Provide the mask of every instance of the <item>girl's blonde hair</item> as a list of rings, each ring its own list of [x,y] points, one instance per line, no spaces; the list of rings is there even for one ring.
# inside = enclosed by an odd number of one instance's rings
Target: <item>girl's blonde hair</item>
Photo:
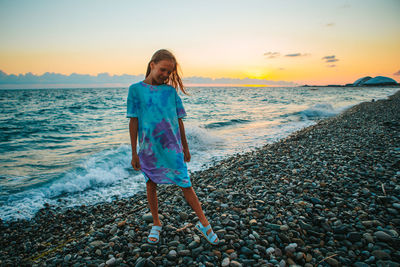
[[[166,84],[170,85],[176,89],[176,90],[180,89],[184,94],[188,95],[184,87],[181,79],[178,72],[178,68],[180,72],[180,68],[178,64],[174,55],[169,51],[165,49],[161,49],[157,51],[156,51],[152,57],[148,65],[145,77],[147,78],[151,71],[150,63],[152,62],[157,63],[160,61],[165,60],[169,60],[173,62],[175,66],[174,69],[166,81]]]

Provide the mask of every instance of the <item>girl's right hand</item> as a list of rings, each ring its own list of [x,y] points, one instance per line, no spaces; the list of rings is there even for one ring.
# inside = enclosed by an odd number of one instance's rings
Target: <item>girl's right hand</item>
[[[132,159],[131,164],[134,169],[138,171],[139,169],[140,171],[141,166],[140,168],[140,163],[139,158],[137,154],[133,155],[132,154]]]

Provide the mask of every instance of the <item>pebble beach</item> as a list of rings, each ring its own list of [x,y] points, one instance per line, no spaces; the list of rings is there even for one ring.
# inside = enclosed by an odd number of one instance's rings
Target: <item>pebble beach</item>
[[[147,204],[145,192],[134,196],[92,206],[86,205],[65,210],[48,205],[31,219],[0,223],[0,266],[274,266],[400,266],[400,91],[386,99],[361,103],[334,117],[322,120],[316,124],[296,132],[280,141],[243,154],[237,154],[218,162],[206,170],[191,173],[191,180],[207,217],[220,240],[220,245],[211,246],[194,228],[197,217],[186,202],[180,189],[176,186],[164,185],[158,187],[159,207],[163,228],[159,244],[151,245],[146,242],[152,221]]]

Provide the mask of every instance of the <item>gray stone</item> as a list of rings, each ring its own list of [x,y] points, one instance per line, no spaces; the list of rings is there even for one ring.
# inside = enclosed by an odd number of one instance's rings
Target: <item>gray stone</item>
[[[142,218],[142,219],[148,223],[152,223],[153,222],[153,218],[151,213],[147,213],[143,215]],[[164,219],[164,216],[160,214],[159,213],[159,217],[161,220]]]
[[[115,264],[116,263],[116,259],[114,257],[110,258],[110,259],[106,261],[106,265],[111,266]]]
[[[289,245],[285,247],[285,252],[294,253],[297,247],[297,243],[293,243],[289,244]]]
[[[145,250],[149,250],[153,249],[154,245],[147,243],[143,243],[140,247],[141,249],[147,251]]]
[[[188,246],[189,249],[193,249],[195,248],[200,244],[198,242],[194,241],[192,241]]]
[[[351,241],[352,242],[356,242],[361,240],[362,236],[362,234],[358,232],[351,232],[347,234],[347,239]]]
[[[265,226],[268,228],[275,230],[280,230],[281,225],[269,223]]]
[[[221,264],[222,267],[226,267],[229,266],[230,262],[230,260],[227,256],[226,258],[224,258]]]
[[[188,214],[184,212],[180,212],[179,214],[181,219],[183,220],[187,220],[189,216],[188,215]]]
[[[274,253],[275,251],[276,250],[272,247],[269,247],[266,251],[266,252],[268,255]]]
[[[90,246],[96,247],[104,245],[104,242],[100,240],[96,240],[98,241],[94,241],[90,243]]]
[[[177,252],[175,250],[171,250],[167,255],[167,259],[170,260],[175,260],[177,256]]]
[[[111,230],[110,229],[110,234],[113,235],[115,235],[118,231],[118,230],[117,226],[113,226]]]
[[[257,239],[260,239],[260,235],[255,231],[252,231],[253,236]]]
[[[190,250],[185,249],[183,250],[178,251],[178,254],[181,256],[187,256],[191,255],[191,254]]]
[[[147,258],[145,266],[148,267],[156,267],[157,266],[152,260],[148,259]]]
[[[235,235],[227,234],[223,237],[227,240],[235,240],[236,238],[236,236]]]
[[[287,231],[289,228],[289,226],[287,225],[281,225],[280,228],[281,231]]]
[[[374,233],[374,234],[378,240],[384,241],[387,242],[392,240],[392,237],[388,234],[382,231],[378,231]]]
[[[176,247],[181,243],[179,241],[173,240],[175,241],[170,241],[168,244],[168,246],[172,246]]]
[[[309,199],[311,200],[310,201],[314,204],[321,204],[322,202],[319,198],[313,197]]]
[[[136,260],[135,267],[144,267],[146,263],[146,259],[141,257],[140,257]]]
[[[308,230],[312,230],[312,225],[309,224],[302,221],[299,221],[299,224],[302,229]]]
[[[187,249],[185,245],[183,244],[179,244],[177,247],[177,249],[178,255],[180,251],[183,250]]]
[[[369,267],[370,265],[366,263],[361,262],[358,262],[354,263],[354,266],[357,267]]]
[[[381,260],[390,260],[391,258],[389,254],[382,250],[374,250],[372,253],[372,254],[376,259]]]
[[[230,263],[230,266],[233,267],[242,267],[242,264],[236,261],[232,260]]]
[[[195,256],[199,255],[204,249],[201,245],[200,247],[195,248],[192,250],[192,254]]]
[[[254,252],[250,249],[244,246],[245,247],[241,247],[241,252],[246,255],[252,255]]]
[[[296,253],[296,254],[295,258],[296,256],[296,261],[299,261],[303,259],[304,257],[304,253],[303,252],[300,252]]]
[[[363,237],[368,243],[373,243],[374,240],[371,234],[367,233],[365,233],[364,232]]]
[[[340,265],[340,264],[336,259],[332,258],[328,258],[327,260],[326,258],[326,262],[332,266],[335,267],[339,267]]]
[[[64,258],[64,262],[67,262],[72,258],[71,254],[67,254]]]

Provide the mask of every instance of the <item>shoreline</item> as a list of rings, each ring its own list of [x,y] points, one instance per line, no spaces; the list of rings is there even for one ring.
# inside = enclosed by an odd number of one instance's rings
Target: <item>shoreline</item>
[[[400,91],[386,100],[361,103],[334,117],[323,120],[312,126],[302,129],[275,143],[266,145],[253,151],[232,156],[217,162],[214,166],[191,174],[192,183],[208,219],[221,240],[221,245],[213,247],[196,233],[193,226],[197,219],[184,199],[180,190],[173,186],[159,186],[159,206],[164,226],[159,244],[155,246],[145,243],[150,227],[142,216],[149,212],[145,193],[140,193],[130,198],[95,205],[71,208],[62,213],[51,207],[42,208],[30,221],[0,222],[1,238],[0,266],[46,264],[51,266],[62,265],[86,264],[91,266],[118,265],[176,265],[213,266],[227,263],[234,267],[243,264],[266,266],[278,264],[312,266],[319,264],[329,266],[351,265],[357,262],[372,265],[383,262],[400,263],[400,242],[399,238],[400,214],[399,186],[400,171]]]

